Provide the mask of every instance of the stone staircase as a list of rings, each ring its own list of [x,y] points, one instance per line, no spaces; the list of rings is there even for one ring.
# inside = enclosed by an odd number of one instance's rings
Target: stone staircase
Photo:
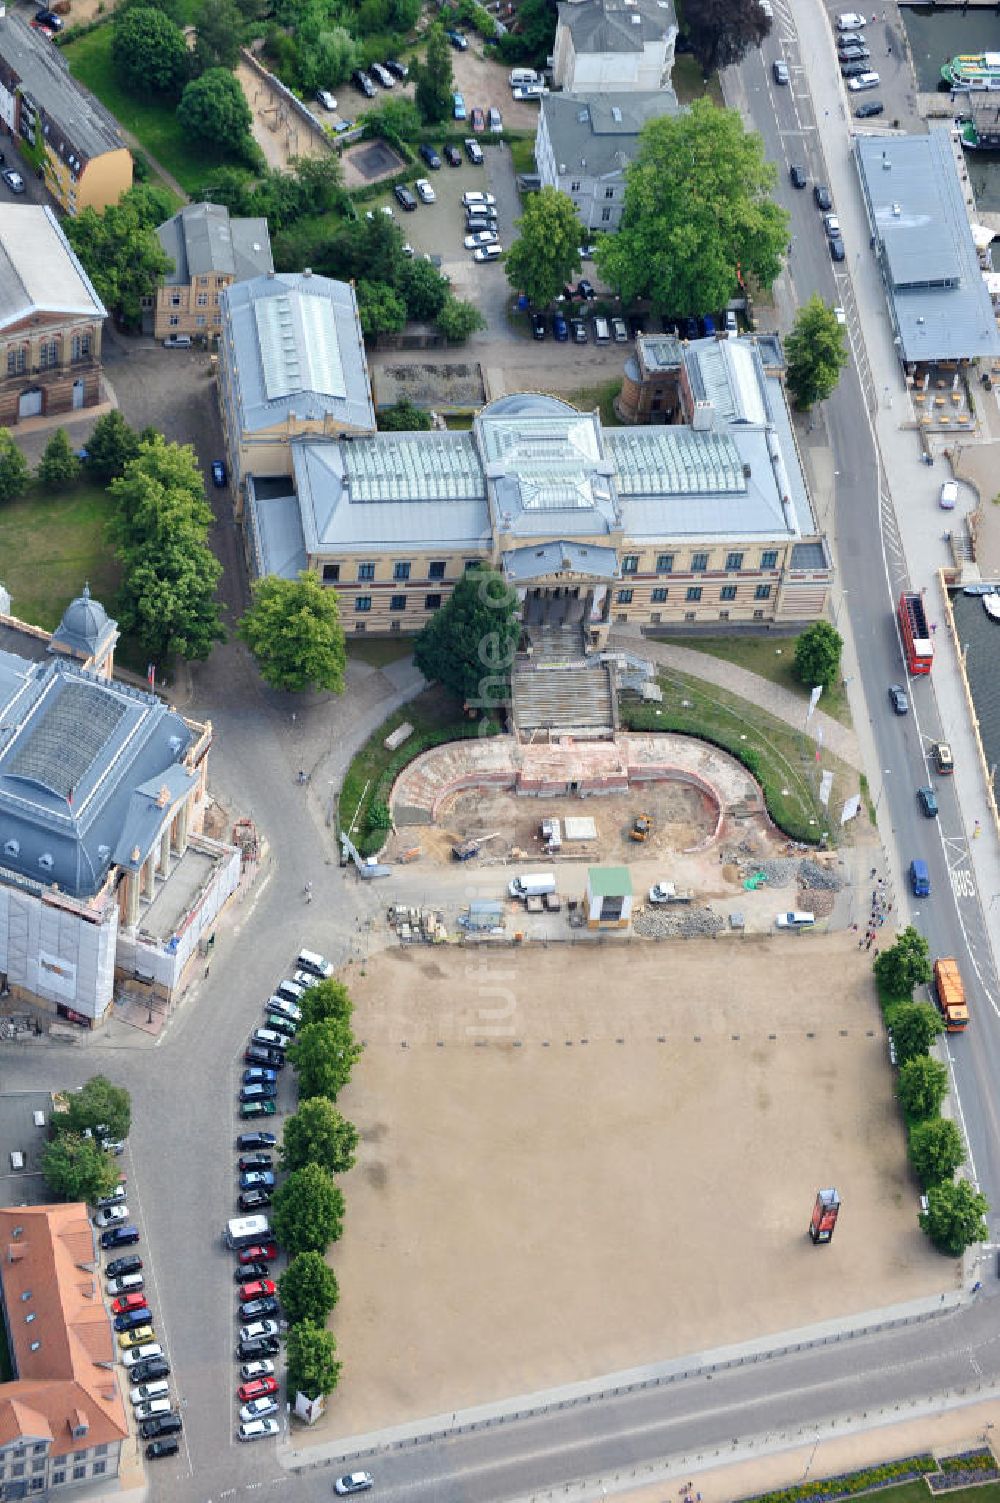
[[[531,648],[530,655],[526,654],[525,659],[535,664],[554,664],[573,665],[582,664],[586,657],[582,627],[578,624],[531,626],[527,633]]]
[[[588,666],[533,666],[527,669],[516,668],[512,676],[512,709],[514,730],[520,739],[529,739],[544,731],[552,735],[580,738],[606,738],[614,735],[617,725],[617,706],[612,669],[601,662]]]

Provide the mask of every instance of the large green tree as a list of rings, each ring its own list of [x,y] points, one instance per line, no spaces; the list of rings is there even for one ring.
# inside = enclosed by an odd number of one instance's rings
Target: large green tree
[[[938,1250],[952,1257],[959,1257],[969,1246],[988,1239],[989,1231],[985,1218],[989,1208],[986,1197],[975,1189],[967,1179],[931,1185],[928,1191],[928,1210],[920,1214],[920,1224]]]
[[[836,680],[839,673],[843,639],[831,624],[822,620],[816,622],[796,638],[794,662],[796,673],[801,682],[811,688],[818,686],[829,688]]]
[[[204,72],[211,68],[233,69],[237,63],[244,19],[235,0],[200,0],[197,11],[195,57],[199,71]]]
[[[845,328],[838,320],[833,308],[825,303],[816,293],[799,309],[793,328],[785,338],[786,370],[786,383],[796,407],[806,412],[816,403],[826,399],[836,387],[841,370],[848,360]]]
[[[424,62],[415,63],[411,71],[416,79],[415,98],[416,105],[425,122],[433,124],[449,119],[451,115],[454,81],[450,47],[442,26],[436,23],[429,31]]]
[[[275,1192],[271,1216],[275,1237],[291,1259],[308,1250],[323,1253],[331,1242],[338,1240],[341,1234],[344,1210],[343,1196],[326,1171],[316,1164],[308,1164],[289,1175]]]
[[[965,1160],[965,1147],[960,1130],[952,1119],[937,1117],[915,1123],[909,1132],[909,1155],[912,1166],[923,1189],[950,1179]]]
[[[473,333],[486,327],[486,321],[482,313],[473,303],[448,295],[436,319],[436,327],[449,343],[464,343]]]
[[[251,606],[241,619],[236,631],[252,652],[263,678],[271,687],[299,692],[316,687],[338,694],[343,691],[347,655],[335,591],[323,587],[314,571],[302,571],[296,581],[269,575],[253,583]]]
[[[353,1013],[353,1007],[347,987],[341,982],[333,979],[319,982],[307,989],[300,1002],[302,1026],[331,1019],[338,1020],[349,1024]]]
[[[381,409],[377,415],[377,426],[380,431],[429,431],[432,425],[431,415],[427,410],[414,406],[408,399],[404,398],[391,406]]]
[[[685,114],[657,118],[643,126],[636,160],[627,168],[624,210],[619,232],[598,238],[596,258],[600,275],[628,301],[648,297],[656,311],[695,314],[716,311],[730,300],[742,274],[769,288],[777,275],[788,239],[788,214],[769,197],[777,172],[765,156],[761,136],[746,131],[736,110],[719,109],[706,99],[697,99]]]
[[[182,31],[162,9],[136,4],[117,17],[113,24],[111,55],[118,77],[129,92],[141,97],[150,92],[169,96],[178,94],[189,72],[190,58]]]
[[[294,1326],[289,1330],[286,1350],[288,1385],[292,1393],[300,1392],[313,1399],[333,1392],[339,1379],[342,1364],[336,1357],[336,1343],[331,1333],[308,1321]]]
[[[553,187],[545,186],[538,192],[526,196],[522,217],[517,221],[518,237],[507,254],[505,265],[506,276],[512,288],[524,292],[535,307],[544,307],[555,299],[563,287],[581,268],[579,249],[583,235],[576,207],[568,195]]]
[[[23,493],[31,479],[31,472],[27,460],[7,428],[0,428],[0,504],[15,499]]]
[[[89,1079],[80,1089],[65,1095],[65,1110],[53,1113],[52,1124],[55,1133],[68,1133],[82,1136],[89,1132],[96,1137],[117,1141],[128,1137],[131,1123],[131,1100],[129,1091],[124,1087],[115,1085],[102,1074]]]
[[[335,1102],[340,1091],[349,1081],[355,1063],[362,1051],[348,1023],[335,1019],[303,1025],[287,1051],[287,1059],[296,1067],[300,1099],[324,1096]]]
[[[42,1157],[42,1172],[47,1184],[54,1194],[68,1201],[80,1201],[91,1204],[112,1192],[118,1182],[119,1172],[114,1162],[95,1139],[83,1137],[73,1132],[64,1132],[56,1135],[45,1147]]]
[[[287,1320],[294,1326],[304,1321],[322,1327],[339,1300],[339,1291],[336,1278],[320,1251],[306,1251],[296,1256],[278,1280],[281,1303]]]
[[[400,270],[398,288],[405,302],[407,314],[410,319],[421,321],[431,321],[439,315],[449,296],[449,282],[430,261],[414,256]]]
[[[949,1082],[948,1070],[945,1064],[925,1054],[919,1054],[909,1059],[900,1069],[897,1084],[897,1095],[906,1120],[911,1123],[936,1117],[948,1092]]]
[[[927,1004],[912,1002],[902,1002],[890,1008],[887,1013],[887,1023],[891,1027],[896,1054],[900,1067],[904,1066],[908,1061],[927,1054],[934,1041],[944,1030],[944,1025],[936,1009]]]
[[[177,120],[183,129],[199,139],[252,162],[257,160],[260,151],[252,137],[252,113],[239,80],[224,67],[213,67],[186,85],[177,109]]]
[[[158,218],[152,216],[164,208],[162,193],[145,185],[137,185],[122,195],[118,202],[99,213],[88,207],[75,217],[68,217],[63,224],[64,231],[106,307],[126,325],[135,326],[141,320],[142,298],[153,294],[159,282],[173,267],[173,261],[163,250],[155,233],[155,225],[167,218],[172,211],[168,204]]]
[[[80,477],[81,463],[74,450],[65,429],[59,427],[54,431],[45,447],[37,472],[38,480],[45,489],[55,491],[63,489],[71,485]]]
[[[293,1171],[309,1163],[317,1163],[330,1174],[345,1173],[353,1166],[358,1139],[358,1129],[341,1114],[326,1096],[301,1100],[297,1111],[284,1122],[281,1150],[281,1164],[286,1171]]]
[[[407,309],[403,297],[391,286],[386,283],[362,279],[356,285],[359,319],[363,333],[367,336],[375,336],[379,334],[400,332],[405,326],[407,319]]]
[[[224,635],[214,594],[222,569],[206,542],[213,515],[206,501],[198,461],[190,446],[168,444],[160,437],[144,443],[125,475],[114,481],[109,489],[116,506],[109,528],[123,572],[116,613],[124,629],[134,635],[154,662],[164,663],[177,656],[187,659],[203,659]]]
[[[414,660],[426,678],[439,681],[475,709],[488,709],[508,703],[510,675],[520,631],[517,596],[498,573],[484,566],[467,571],[457,582],[452,594],[424,626],[415,641]]]
[[[771,29],[771,21],[761,8],[758,0],[684,0],[684,29],[694,54],[701,65],[704,78],[722,68],[738,65],[752,48],[758,48]]]
[[[929,946],[927,941],[911,924],[900,933],[894,945],[878,954],[874,966],[876,979],[886,996],[895,1001],[911,999],[916,986],[924,984],[930,980],[932,972],[929,956]]]
[[[84,468],[106,484],[123,474],[127,464],[138,455],[142,438],[129,426],[119,408],[113,408],[98,419],[86,442],[87,457]]]

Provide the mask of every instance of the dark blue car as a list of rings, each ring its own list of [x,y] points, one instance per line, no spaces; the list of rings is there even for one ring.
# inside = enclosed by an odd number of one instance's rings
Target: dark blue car
[[[553,337],[558,342],[568,342],[569,334],[568,322],[562,312],[557,310],[553,315]]]
[[[152,1323],[152,1314],[148,1307],[143,1306],[117,1315],[114,1320],[114,1330],[119,1333],[129,1331]]]
[[[255,1066],[246,1069],[243,1073],[243,1084],[247,1085],[262,1082],[275,1082],[277,1078],[277,1071],[272,1068]]]
[[[110,1227],[101,1234],[100,1242],[103,1249],[117,1248],[134,1244],[140,1240],[139,1230],[133,1225]]]

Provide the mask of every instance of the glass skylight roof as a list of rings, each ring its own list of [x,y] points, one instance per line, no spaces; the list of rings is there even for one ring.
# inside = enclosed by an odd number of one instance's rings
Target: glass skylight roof
[[[481,498],[486,494],[484,476],[470,435],[421,433],[410,437],[392,434],[354,440],[341,446],[343,464],[352,502],[418,501]]]
[[[737,447],[728,435],[676,427],[668,429],[647,429],[633,433],[618,431],[606,432],[605,439],[614,461],[617,488],[621,495],[746,493],[747,482]]]
[[[344,398],[347,393],[333,307],[326,299],[312,296],[276,296],[257,300],[254,309],[263,368],[265,392],[269,401],[287,397],[301,391],[309,391],[328,396]]]
[[[30,779],[67,799],[71,795],[126,712],[126,705],[97,688],[82,682],[65,680],[40,711],[36,724],[20,742],[5,768],[9,774]]]

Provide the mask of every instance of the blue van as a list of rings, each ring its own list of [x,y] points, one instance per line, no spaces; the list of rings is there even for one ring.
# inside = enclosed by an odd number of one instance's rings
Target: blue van
[[[929,873],[926,861],[922,859],[913,859],[910,865],[909,872],[911,887],[914,895],[919,897],[930,896],[931,888]]]

